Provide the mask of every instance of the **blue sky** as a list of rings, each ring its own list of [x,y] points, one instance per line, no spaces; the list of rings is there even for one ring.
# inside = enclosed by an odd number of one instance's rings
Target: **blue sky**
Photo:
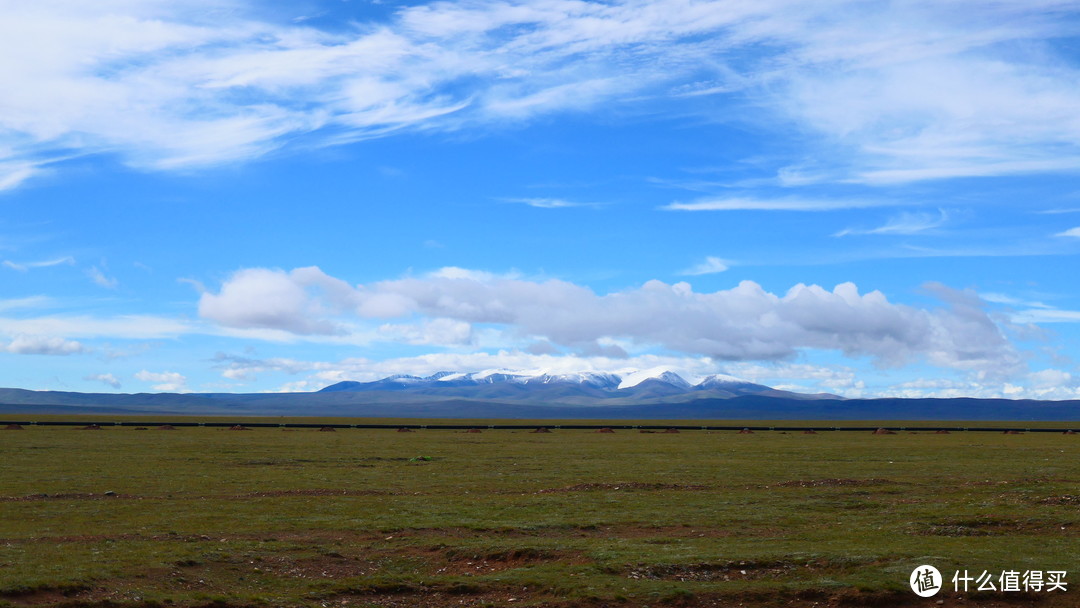
[[[1080,230],[1080,2],[651,1],[294,2],[110,0],[91,3],[58,0],[0,6],[0,386],[79,391],[311,391],[340,380],[495,368],[570,371],[667,367],[691,379],[719,371],[787,389],[855,396],[986,396],[1080,399],[1080,284],[1076,281]]]

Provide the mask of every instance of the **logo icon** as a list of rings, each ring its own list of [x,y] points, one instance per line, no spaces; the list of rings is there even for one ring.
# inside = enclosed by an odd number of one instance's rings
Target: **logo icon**
[[[941,574],[935,567],[928,565],[922,565],[915,568],[912,572],[909,581],[912,590],[920,597],[930,597],[935,595],[940,591],[943,580]]]

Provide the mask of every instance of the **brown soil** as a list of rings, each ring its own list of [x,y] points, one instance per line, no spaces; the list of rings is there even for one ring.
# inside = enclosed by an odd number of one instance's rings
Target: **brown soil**
[[[667,434],[671,434],[680,433],[680,430],[675,428],[670,428],[663,431],[663,432]]]
[[[883,428],[876,429],[872,434],[877,435],[891,435],[896,434],[895,431]]]
[[[464,432],[466,433],[470,433],[474,434],[481,433],[483,432],[479,429],[469,429]]]
[[[327,426],[323,427],[321,427],[318,432],[336,432],[336,429],[332,427]]]
[[[1003,433],[1004,434],[1011,435],[1015,435],[1024,434],[1020,431],[1014,430],[1008,430]]]
[[[414,432],[413,430],[406,427],[402,427],[397,429],[397,432],[402,433]]]
[[[156,427],[157,430],[177,430],[175,429],[177,428],[172,425],[167,424]]]
[[[320,579],[333,579],[372,575],[379,567],[377,563],[357,557],[349,558],[336,553],[296,559],[285,556],[272,556],[264,558],[253,565],[252,570],[257,573],[263,572],[278,576],[297,578]]]
[[[803,431],[803,434],[817,434],[817,432],[813,430],[807,430]]]
[[[798,487],[802,488],[813,487],[838,487],[867,486],[897,483],[890,480],[878,478],[864,479],[853,479],[827,478],[829,479],[805,480],[796,480],[775,484],[780,487]]]
[[[62,500],[82,500],[125,499],[140,498],[135,496],[126,495],[99,493],[65,493],[47,494],[43,493],[23,496],[0,496],[0,502],[22,502],[39,501]]]
[[[951,434],[950,431],[942,429],[943,430],[938,430],[934,433],[937,434]]]
[[[394,492],[383,490],[353,490],[331,489],[295,489],[293,490],[281,490],[261,491],[248,493],[237,495],[237,498],[255,498],[274,497],[297,496],[359,496],[390,495]]]
[[[96,424],[91,424],[81,428],[80,430],[101,430],[102,428],[100,425]]]
[[[445,562],[433,572],[437,575],[466,576],[492,573],[544,563],[557,562],[564,564],[583,564],[592,562],[581,552],[530,548],[526,547],[507,550],[482,553],[464,549],[445,549],[438,546],[431,548],[436,555],[425,555],[425,561],[434,561],[431,557],[441,557]]]
[[[1073,526],[1072,522],[986,517],[982,518],[949,520],[931,523],[914,528],[911,533],[918,536],[967,537],[1022,533],[1027,534],[1073,536],[1080,534],[1080,530]]]
[[[595,491],[644,490],[706,490],[709,486],[693,484],[651,483],[635,482],[626,483],[583,483],[565,487],[539,490],[538,493],[553,493]]]
[[[546,427],[540,427],[535,430],[530,432],[533,433],[551,433],[551,430]]]
[[[1040,504],[1057,505],[1075,505],[1080,506],[1080,495],[1062,495],[1060,496],[1054,496],[1043,499],[1039,501]]]
[[[745,428],[739,431],[738,430],[738,434],[752,434],[755,432],[747,428]]]
[[[1071,430],[1067,430],[1062,433],[1065,435],[1075,435],[1076,433],[1075,431]]]
[[[251,429],[242,425],[234,425],[228,428],[228,430],[235,431],[244,431],[251,430]]]
[[[17,424],[9,424],[4,427],[4,430],[24,430],[24,429],[21,425]]]
[[[744,561],[718,563],[642,565],[632,566],[620,573],[628,578],[641,579],[673,580],[683,582],[690,581],[747,580],[778,577],[798,568],[815,569],[805,565],[805,562],[799,563],[787,561],[766,561],[762,562]]]
[[[597,433],[606,433],[610,434],[615,432],[612,428],[608,427],[604,427],[594,431]]]

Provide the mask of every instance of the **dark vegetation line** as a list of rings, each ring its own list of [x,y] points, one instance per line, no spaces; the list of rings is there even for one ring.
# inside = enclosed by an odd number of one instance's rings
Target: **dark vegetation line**
[[[120,421],[114,422],[88,421],[66,421],[0,420],[0,426],[11,425],[34,426],[127,427],[171,426],[180,427],[314,428],[355,429],[466,430],[476,429],[505,430],[534,430],[540,428],[570,430],[667,430],[672,429],[682,431],[700,430],[711,431],[875,431],[907,431],[992,432],[1001,433],[1018,432],[1073,433],[1080,432],[1080,428],[975,427],[939,426],[750,426],[740,425],[731,426],[701,425],[626,425],[598,423],[590,424],[560,424],[556,425],[532,424],[385,424],[305,423],[300,422],[280,423],[241,422]]]

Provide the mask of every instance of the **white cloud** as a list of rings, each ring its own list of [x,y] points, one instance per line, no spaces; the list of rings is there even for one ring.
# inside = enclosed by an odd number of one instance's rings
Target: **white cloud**
[[[23,309],[37,309],[44,308],[52,304],[53,300],[46,296],[38,296],[18,298],[0,300],[0,311]]]
[[[915,212],[903,212],[891,218],[884,224],[875,228],[867,229],[850,228],[839,231],[833,235],[837,237],[851,235],[912,235],[931,231],[944,225],[949,219],[947,213],[941,209],[938,214]]]
[[[922,378],[883,389],[878,394],[883,397],[918,398],[980,398],[1058,400],[1080,399],[1080,382],[1070,373],[1055,369],[1045,369],[1022,376],[1019,382],[987,382],[985,378],[974,377],[963,379],[936,378],[932,379]]]
[[[505,198],[499,199],[507,202],[524,204],[536,208],[550,209],[580,207],[592,207],[599,206],[595,203],[589,203],[573,202],[562,199],[550,198]]]
[[[256,328],[280,330],[297,334],[340,334],[344,329],[325,316],[350,305],[355,297],[352,287],[342,281],[329,277],[316,267],[294,269],[289,273],[265,269],[246,269],[237,272],[226,281],[219,294],[204,291],[199,300],[199,315],[227,326],[242,329]]]
[[[676,211],[742,211],[746,210],[761,211],[826,211],[877,206],[884,203],[878,201],[868,200],[834,199],[810,199],[791,197],[771,199],[742,197],[730,197],[726,198],[710,198],[689,202],[674,202],[659,208],[663,210]]]
[[[707,256],[704,261],[690,268],[683,270],[678,274],[689,276],[696,276],[719,273],[727,271],[730,263],[718,257]]]
[[[1073,237],[1080,238],[1080,227],[1075,227],[1056,234],[1055,236]]]
[[[152,389],[163,392],[189,392],[186,384],[188,379],[182,374],[175,372],[152,372],[145,370],[141,370],[135,374],[135,378],[141,382],[154,383]]]
[[[0,28],[0,106],[0,190],[18,187],[50,161],[75,154],[114,153],[133,166],[170,169],[250,159],[280,147],[300,134],[322,144],[384,136],[400,129],[454,129],[477,124],[501,124],[559,111],[578,111],[659,98],[735,99],[712,105],[725,120],[744,120],[763,131],[796,128],[819,139],[806,154],[834,165],[822,175],[877,184],[952,177],[1080,169],[1077,71],[1074,59],[1054,48],[1075,8],[1074,3],[1043,0],[1020,3],[953,2],[863,3],[847,0],[807,3],[796,0],[612,2],[608,3],[483,0],[467,3],[439,2],[401,8],[385,20],[334,31],[317,29],[313,21],[273,22],[257,18],[262,6],[244,2],[85,2],[55,0],[7,6]]]
[[[121,388],[121,383],[112,373],[104,373],[100,374],[94,374],[84,377],[85,380],[97,381],[102,383],[115,389]]]
[[[41,169],[29,162],[0,162],[0,192],[18,187],[30,178],[41,173]]]
[[[1037,309],[1025,310],[1019,311],[1011,316],[1014,321],[1020,323],[1063,323],[1080,322],[1080,311],[1055,309],[1051,308],[1039,308]]]
[[[439,345],[443,346],[464,345],[470,344],[473,339],[472,327],[469,323],[445,318],[435,318],[418,323],[402,324],[384,324],[377,329],[382,340],[418,345]]]
[[[68,355],[86,352],[86,348],[79,342],[62,338],[28,335],[18,335],[10,342],[2,347],[8,353],[20,354],[53,355]]]
[[[829,291],[817,286],[796,285],[783,295],[771,294],[750,280],[714,293],[698,293],[687,283],[666,284],[655,280],[635,288],[601,296],[582,286],[559,280],[533,281],[454,269],[423,277],[392,280],[354,288],[312,267],[289,272],[258,269],[240,271],[223,285],[219,295],[207,292],[200,303],[200,314],[208,320],[230,327],[313,334],[312,328],[342,328],[347,320],[357,321],[368,315],[437,319],[498,327],[509,336],[531,342],[540,339],[582,352],[602,352],[606,340],[626,340],[639,346],[727,360],[776,360],[791,357],[802,349],[838,350],[851,357],[870,357],[883,365],[901,365],[921,358],[937,366],[1007,373],[1019,366],[1018,354],[983,308],[977,295],[930,284],[929,289],[949,304],[946,309],[928,310],[890,303],[881,292],[859,293],[857,286],[846,282]],[[455,335],[465,336],[465,325],[455,325]],[[378,301],[375,312],[367,304]]]
[[[83,315],[73,316],[52,316],[29,318],[18,318],[0,317],[0,334],[40,336],[65,336],[75,338],[145,339],[173,337],[197,331],[197,327],[183,320],[149,315],[123,315],[107,318],[94,317]]]
[[[87,271],[87,276],[89,276],[93,282],[99,286],[109,289],[115,289],[119,284],[117,278],[106,276],[98,267],[94,266]]]
[[[73,257],[65,256],[64,257],[48,260],[32,262],[25,262],[19,263],[8,260],[3,260],[2,265],[13,270],[26,273],[29,269],[55,266],[63,264],[72,265],[76,262]]]

